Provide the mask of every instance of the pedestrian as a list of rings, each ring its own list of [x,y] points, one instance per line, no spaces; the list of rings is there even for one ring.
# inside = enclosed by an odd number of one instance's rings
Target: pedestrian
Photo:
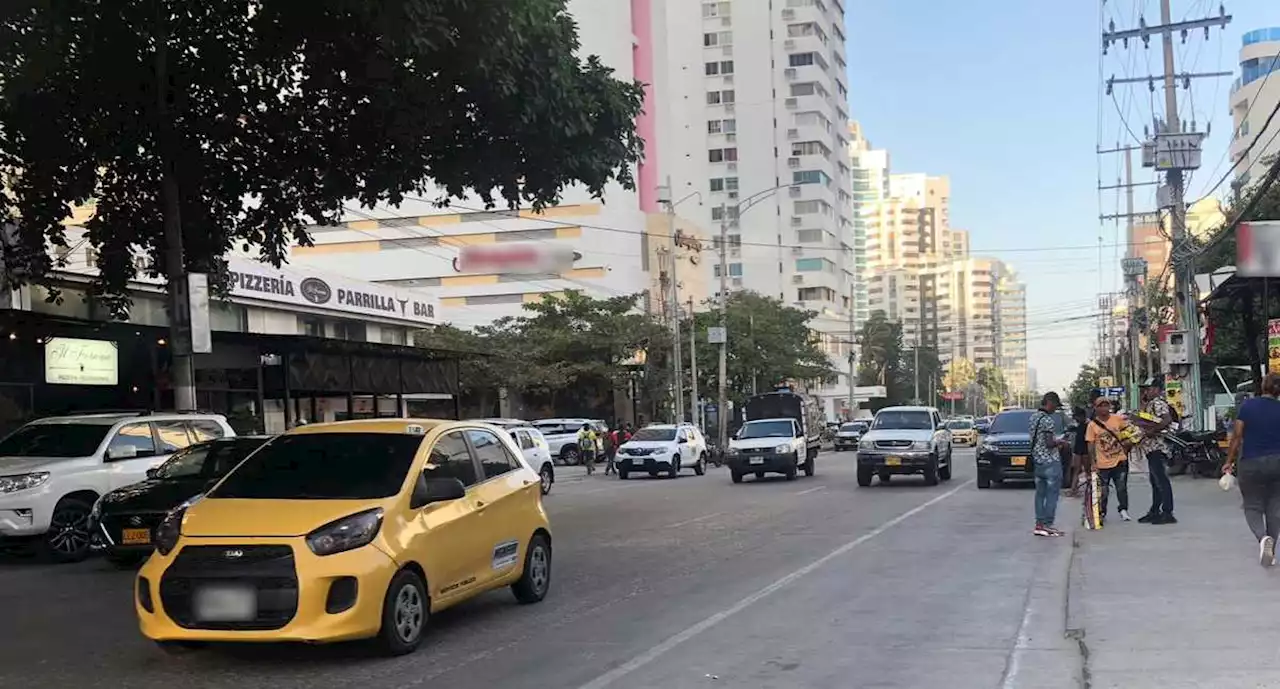
[[[606,464],[605,475],[616,474],[616,458],[618,450],[621,444],[621,439],[622,429],[620,423],[612,431],[608,433],[608,449],[606,453]]]
[[[1074,433],[1071,464],[1068,476],[1067,491],[1069,496],[1074,498],[1079,497],[1079,488],[1081,476],[1087,460],[1088,449],[1086,437],[1087,425],[1089,421],[1088,416],[1084,408],[1076,406],[1072,411],[1072,417],[1076,425]]]
[[[578,446],[582,462],[586,469],[586,473],[591,476],[594,472],[594,466],[596,455],[596,434],[589,424],[584,424],[577,435]]]
[[[1174,422],[1171,407],[1164,397],[1163,381],[1156,377],[1148,377],[1141,385],[1144,406],[1141,414],[1135,415],[1137,426],[1141,429],[1143,436],[1139,448],[1147,460],[1152,493],[1152,504],[1147,513],[1137,521],[1142,523],[1157,524],[1176,524],[1178,520],[1174,516],[1174,501],[1172,484],[1168,475],[1169,450],[1162,434]]]
[[[1280,399],[1280,374],[1271,373],[1264,378],[1261,396],[1245,400],[1239,408],[1232,432],[1224,472],[1237,474],[1247,524],[1259,542],[1259,561],[1263,567],[1276,565],[1276,540],[1280,535]]]
[[[1125,521],[1130,521],[1128,510],[1127,471],[1127,458],[1132,445],[1127,438],[1132,436],[1128,423],[1123,416],[1112,412],[1111,402],[1106,398],[1099,398],[1095,403],[1095,415],[1087,427],[1086,438],[1089,448],[1088,462],[1091,470],[1098,473],[1099,498],[1099,525],[1104,525],[1111,485],[1115,486],[1120,518]]]
[[[1060,495],[1063,472],[1059,447],[1066,441],[1057,437],[1053,415],[1062,404],[1057,392],[1048,392],[1043,396],[1040,408],[1030,418],[1031,452],[1035,475],[1035,527],[1032,534],[1045,537],[1059,537],[1065,534],[1054,526],[1057,505]]]

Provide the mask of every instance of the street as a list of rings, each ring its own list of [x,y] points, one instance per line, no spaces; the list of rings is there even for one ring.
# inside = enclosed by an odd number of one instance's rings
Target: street
[[[131,601],[132,573],[116,571],[100,559],[62,567],[20,558],[0,559],[0,686],[158,687],[391,688],[427,687],[528,689],[630,687],[948,687],[1075,687],[1081,666],[1078,645],[1063,634],[1071,539],[1037,539],[1030,536],[1031,491],[1019,485],[980,491],[974,487],[972,450],[957,449],[955,480],[927,488],[919,477],[898,477],[888,486],[856,487],[853,453],[822,453],[817,476],[789,482],[780,477],[732,485],[726,469],[668,479],[565,476],[545,500],[555,533],[553,591],[542,605],[518,606],[508,592],[497,592],[436,616],[425,646],[416,654],[392,660],[373,657],[361,645],[218,647],[183,657],[166,656],[138,633]],[[1075,518],[1077,505],[1064,501],[1062,509]]]

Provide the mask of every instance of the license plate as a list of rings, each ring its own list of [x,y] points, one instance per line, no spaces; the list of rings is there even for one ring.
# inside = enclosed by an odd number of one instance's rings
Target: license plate
[[[121,545],[147,545],[151,543],[151,533],[149,529],[143,528],[127,528],[122,530]]]
[[[1011,457],[1011,466],[1025,466],[1027,462],[1027,457]]]
[[[257,615],[257,603],[255,591],[248,586],[234,585],[209,585],[196,589],[194,599],[194,611],[199,620],[213,622],[231,622],[252,620]]]
[[[760,465],[764,464],[764,457],[753,457],[748,459],[748,463],[751,465]]]
[[[886,457],[885,462],[886,466],[901,466],[901,458],[899,457],[889,456],[891,457]]]

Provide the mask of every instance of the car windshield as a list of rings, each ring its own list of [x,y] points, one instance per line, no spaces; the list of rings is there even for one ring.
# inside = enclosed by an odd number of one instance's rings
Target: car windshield
[[[386,498],[399,492],[422,440],[422,436],[372,433],[305,433],[283,436],[264,446],[236,468],[210,496],[216,498],[279,499],[326,499],[349,500]]]
[[[208,443],[190,446],[179,451],[157,469],[155,477],[161,479],[177,479],[198,477],[204,473],[206,463],[213,445]]]
[[[928,411],[885,410],[877,414],[872,427],[875,430],[927,430],[932,429],[931,415]]]
[[[0,442],[0,457],[50,457],[63,458],[86,457],[94,455],[112,425],[104,424],[52,423],[50,424],[33,424],[22,427]]]
[[[237,438],[233,440],[199,444],[181,450],[157,469],[156,478],[165,479],[180,479],[207,476],[211,478],[218,478],[228,473],[250,453],[264,443],[266,439],[244,438]]]
[[[861,423],[847,423],[840,426],[839,431],[842,432],[860,432],[866,429],[866,425]]]
[[[771,438],[791,438],[794,434],[793,422],[786,420],[772,420],[768,421],[752,421],[743,425],[738,434],[738,439]]]
[[[676,437],[676,429],[672,428],[644,428],[639,430],[633,435],[632,440],[639,441],[673,441]]]
[[[989,434],[1003,434],[1018,433],[1029,434],[1031,412],[1023,410],[1000,413],[991,423]]]
[[[967,430],[973,428],[973,422],[966,420],[955,420],[948,423],[948,428],[952,430]]]

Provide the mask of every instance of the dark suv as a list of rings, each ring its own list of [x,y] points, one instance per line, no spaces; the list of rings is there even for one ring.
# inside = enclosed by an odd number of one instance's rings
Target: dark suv
[[[1034,463],[1031,457],[1030,420],[1035,410],[1018,409],[1002,412],[994,417],[988,430],[981,438],[977,453],[977,486],[981,489],[989,488],[992,482],[999,483],[1005,480],[1034,480]],[[1068,418],[1061,410],[1053,414],[1056,435],[1061,437],[1076,430],[1068,427]],[[1070,445],[1059,448],[1065,467],[1070,460]]]

